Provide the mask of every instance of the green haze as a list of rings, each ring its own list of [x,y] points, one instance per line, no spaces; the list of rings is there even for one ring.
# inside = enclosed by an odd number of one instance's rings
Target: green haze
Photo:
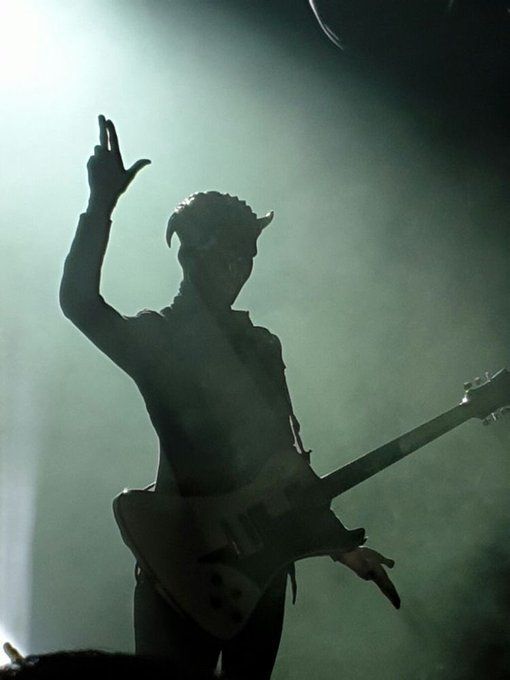
[[[509,364],[508,279],[508,234],[498,229],[508,217],[508,191],[489,162],[444,144],[434,121],[347,67],[317,31],[306,46],[225,13],[216,3],[103,2],[67,3],[50,0],[29,5],[44,18],[40,48],[19,78],[5,84],[2,107],[4,169],[0,277],[2,288],[0,506],[1,623],[29,652],[70,647],[131,650],[132,561],[117,532],[110,509],[112,497],[124,487],[145,485],[153,479],[158,446],[135,385],[66,321],[58,308],[57,293],[63,261],[87,196],[85,164],[96,142],[98,112],[116,122],[125,161],[152,159],[118,205],[103,280],[103,295],[124,314],[167,305],[181,280],[176,254],[163,243],[166,219],[177,202],[193,191],[215,189],[241,196],[260,214],[275,209],[275,220],[261,238],[254,272],[237,304],[281,338],[295,409],[315,468],[321,475],[454,405],[461,398],[463,381]],[[508,424],[503,422],[491,430],[471,422],[334,502],[346,525],[366,527],[370,546],[397,560],[393,575],[404,605],[397,613],[375,588],[324,557],[298,565],[299,594],[296,606],[289,605],[275,680],[336,679],[465,680],[499,633],[510,595],[504,589],[510,560],[507,542],[509,500]]]

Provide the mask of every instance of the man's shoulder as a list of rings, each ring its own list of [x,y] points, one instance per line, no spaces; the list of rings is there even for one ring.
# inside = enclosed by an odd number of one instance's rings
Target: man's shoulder
[[[259,341],[275,347],[281,349],[281,343],[277,335],[265,327],[256,325],[253,325],[253,331],[255,335]]]
[[[282,364],[284,367],[282,355],[282,345],[278,336],[268,329],[266,327],[253,325],[252,327],[256,345],[264,352],[266,356],[269,355],[273,357],[275,361]]]
[[[145,308],[145,309],[139,311],[133,316],[128,318],[136,323],[146,323],[160,322],[164,320],[164,316],[162,311],[158,311]]]
[[[152,329],[156,329],[162,326],[165,322],[165,316],[160,312],[149,309],[144,309],[134,314],[136,315],[126,317],[127,320],[131,328],[136,332],[138,331],[143,332],[148,332]]]

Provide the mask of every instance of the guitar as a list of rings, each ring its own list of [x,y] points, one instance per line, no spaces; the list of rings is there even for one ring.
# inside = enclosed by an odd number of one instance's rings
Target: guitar
[[[162,596],[180,611],[216,637],[227,640],[240,631],[273,577],[290,564],[302,558],[351,550],[364,542],[364,530],[346,531],[330,509],[331,500],[471,418],[481,418],[486,425],[497,419],[510,408],[510,373],[505,368],[493,376],[465,383],[463,400],[452,409],[327,475],[318,477],[300,454],[291,451],[273,456],[252,482],[233,492],[219,496],[185,497],[144,490],[125,490],[113,500],[114,513],[124,541]]]

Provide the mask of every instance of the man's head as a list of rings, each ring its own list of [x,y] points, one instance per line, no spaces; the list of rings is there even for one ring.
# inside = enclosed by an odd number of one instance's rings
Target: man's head
[[[248,205],[236,197],[211,191],[193,194],[179,204],[169,220],[167,230],[167,242],[170,247],[173,235],[177,234],[180,240],[179,259],[184,271],[184,281],[191,284],[207,303],[220,306],[232,304],[251,273],[254,257],[257,252],[257,239],[263,229],[272,221],[272,212],[262,218],[258,218]]]
[[[136,656],[119,653],[111,653],[94,650],[84,650],[82,651],[66,651],[22,657],[6,666],[0,666],[0,680],[67,680],[71,678],[75,680],[109,680],[116,677],[125,680],[133,679],[140,680],[191,680],[192,676],[165,657]]]

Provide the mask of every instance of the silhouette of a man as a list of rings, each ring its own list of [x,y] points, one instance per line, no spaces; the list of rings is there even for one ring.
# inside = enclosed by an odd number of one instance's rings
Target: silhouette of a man
[[[272,220],[272,213],[259,219],[242,200],[216,192],[196,193],[181,203],[170,218],[167,233],[168,244],[176,233],[181,243],[178,256],[184,273],[180,289],[171,306],[159,311],[144,311],[134,317],[124,317],[100,296],[100,273],[110,231],[110,217],[118,199],[148,160],[140,160],[128,169],[124,168],[113,123],[99,116],[100,142],[88,164],[90,198],[87,210],[82,216],[66,263],[61,288],[61,303],[64,313],[93,343],[136,381],[161,444],[155,492],[179,489],[181,495],[208,495],[229,492],[252,480],[271,455],[300,446],[299,426],[292,412],[278,337],[267,330],[253,325],[247,313],[230,309],[251,272],[259,233]],[[139,569],[135,597],[135,636],[137,653],[163,655],[201,677],[211,677],[221,651],[225,677],[262,680],[270,678],[281,637],[287,573],[277,575],[241,632],[225,644],[184,617],[160,596],[146,576]],[[399,598],[383,567],[394,564],[373,550],[352,544],[346,543],[348,552],[334,555],[363,578],[374,580],[397,607]]]

